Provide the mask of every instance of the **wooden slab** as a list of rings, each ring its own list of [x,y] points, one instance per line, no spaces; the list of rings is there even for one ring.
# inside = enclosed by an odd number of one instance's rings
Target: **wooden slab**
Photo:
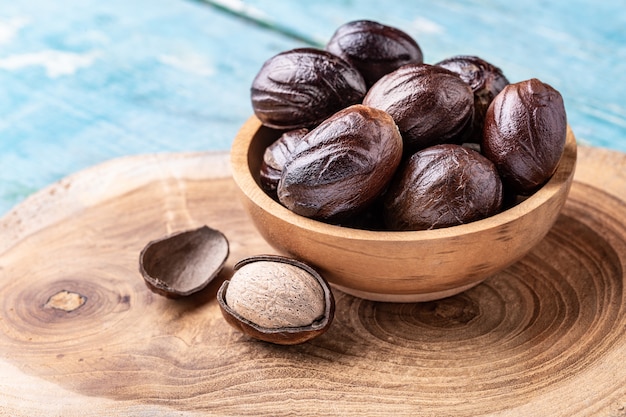
[[[366,301],[335,291],[337,306],[335,320],[328,333],[303,345],[283,347],[250,340],[225,324],[214,297],[219,283],[230,275],[234,262],[248,255],[273,252],[255,231],[239,204],[226,153],[195,153],[150,155],[118,159],[75,174],[37,193],[0,220],[0,411],[13,416],[49,415],[78,416],[313,415],[536,416],[625,416],[626,404],[626,154],[582,147],[575,181],[567,205],[550,234],[523,260],[466,293],[444,300],[418,304],[392,304]],[[163,234],[207,224],[224,232],[231,243],[231,255],[220,278],[201,293],[182,300],[167,300],[148,291],[138,271],[138,253],[147,242]]]

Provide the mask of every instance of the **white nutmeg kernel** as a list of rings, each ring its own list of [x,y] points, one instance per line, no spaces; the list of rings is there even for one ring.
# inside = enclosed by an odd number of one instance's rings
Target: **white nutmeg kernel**
[[[230,280],[225,297],[226,304],[239,315],[261,327],[268,328],[283,328],[308,326],[323,316],[325,311],[324,291],[317,279],[303,269],[291,264],[267,261],[260,261],[244,265],[236,271]]]

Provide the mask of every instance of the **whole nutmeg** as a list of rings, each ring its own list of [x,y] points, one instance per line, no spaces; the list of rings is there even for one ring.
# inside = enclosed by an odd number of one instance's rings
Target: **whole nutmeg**
[[[326,50],[339,56],[354,65],[363,76],[368,88],[383,76],[406,64],[423,62],[423,54],[417,42],[408,34],[396,28],[367,20],[359,20],[346,23],[338,28],[332,36],[326,46]]]
[[[474,96],[474,114],[472,134],[469,140],[475,143],[480,143],[482,139],[482,134],[486,112],[490,104],[495,97],[509,82],[502,72],[502,70],[481,58],[474,56],[466,56],[462,55],[452,57],[435,64],[458,74],[472,89]]]
[[[503,193],[501,180],[493,163],[477,152],[462,146],[453,144],[443,144],[427,148],[412,155],[392,183],[385,197],[384,208],[384,217],[386,225],[393,230],[421,230],[442,228],[467,223],[491,216],[500,211],[502,204]]]
[[[534,78],[506,86],[495,98],[487,111],[483,135],[482,148],[485,155],[495,163],[502,177],[504,184],[514,192],[523,195],[532,194],[550,178],[557,167],[565,146],[567,124],[565,107],[561,94],[551,86]]]
[[[272,196],[276,196],[276,191],[284,166],[293,152],[297,144],[310,130],[306,128],[291,130],[283,133],[276,141],[266,148],[261,165],[260,172],[260,184],[265,191]]]
[[[277,54],[265,62],[253,81],[251,88],[251,100],[254,113],[264,125],[272,128],[284,130],[315,126],[338,110],[361,101],[366,91],[366,85],[360,73],[352,65],[330,52],[313,48],[298,48]]]
[[[331,221],[339,220],[364,210],[382,193],[399,165],[402,155],[402,139],[397,127],[392,118],[383,111],[360,105],[354,105],[336,113],[302,138],[284,168],[277,190],[278,199],[285,207],[302,216]]]
[[[404,139],[405,151],[411,153],[436,144],[452,142],[461,144],[470,133],[474,110],[474,97],[471,88],[456,74],[442,67],[425,64],[408,64],[383,77],[371,87],[364,99],[362,104],[386,111],[392,116],[399,128]]]
[[[333,320],[335,304],[333,295],[327,282],[311,267],[294,259],[272,255],[262,255],[245,259],[237,263],[234,268],[235,272],[231,279],[223,283],[218,292],[217,297],[223,316],[233,327],[254,338],[273,343],[287,345],[302,343],[320,335],[326,331]]]

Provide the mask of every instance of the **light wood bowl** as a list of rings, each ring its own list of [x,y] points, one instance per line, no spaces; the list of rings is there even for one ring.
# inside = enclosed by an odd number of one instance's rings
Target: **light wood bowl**
[[[234,180],[241,191],[243,204],[263,238],[277,250],[311,265],[335,287],[354,296],[376,301],[405,302],[429,301],[460,293],[476,285],[520,259],[547,234],[557,218],[567,198],[574,175],[577,155],[577,146],[573,131],[568,127],[565,149],[556,172],[544,186],[524,201],[492,217],[463,225],[427,231],[393,232],[361,230],[327,224],[297,215],[275,201],[260,188],[258,173],[265,148],[280,136],[280,132],[263,126],[253,115],[241,128],[234,140],[231,151],[231,162]]]

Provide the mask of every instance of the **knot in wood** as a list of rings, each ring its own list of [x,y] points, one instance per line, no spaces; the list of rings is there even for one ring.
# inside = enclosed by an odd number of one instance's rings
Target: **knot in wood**
[[[422,315],[422,320],[433,326],[440,327],[454,327],[466,325],[480,315],[480,307],[472,298],[458,296],[430,302],[424,304],[425,314]]]
[[[58,310],[62,310],[67,312],[71,312],[75,310],[84,305],[87,300],[87,297],[75,292],[65,290],[61,290],[55,294],[50,297],[44,305],[44,308],[52,308]]]

